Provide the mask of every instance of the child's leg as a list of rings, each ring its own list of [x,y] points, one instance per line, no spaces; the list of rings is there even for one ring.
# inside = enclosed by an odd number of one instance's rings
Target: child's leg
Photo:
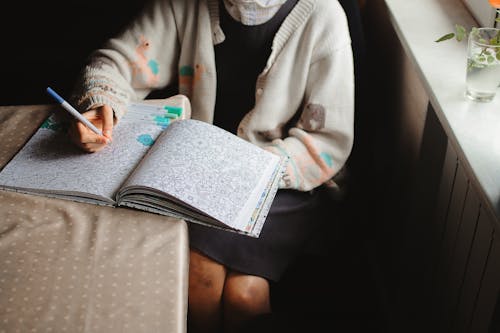
[[[221,325],[221,318],[222,311],[221,300],[224,283],[226,275],[226,269],[218,263],[196,251],[190,250],[189,278],[188,303],[188,319],[189,333],[206,332],[219,332]]]
[[[249,320],[263,314],[270,313],[271,311],[269,284],[267,280],[261,277],[243,274],[235,272],[229,272],[226,279],[223,292],[224,325],[225,329],[224,333],[239,332],[242,326]]]

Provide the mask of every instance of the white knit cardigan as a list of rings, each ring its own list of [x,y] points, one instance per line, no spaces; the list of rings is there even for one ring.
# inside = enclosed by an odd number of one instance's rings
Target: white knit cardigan
[[[354,112],[354,83],[353,60],[347,21],[342,8],[336,0],[299,0],[281,26],[273,41],[271,54],[255,85],[255,105],[240,122],[238,129],[239,136],[271,151],[289,157],[289,162],[280,187],[307,191],[327,182],[342,168],[352,149]],[[180,92],[190,98],[193,118],[211,123],[213,119],[216,94],[216,75],[214,45],[223,42],[225,37],[219,23],[218,0],[154,0],[149,3],[141,14],[121,33],[93,53],[76,86],[74,100],[83,111],[107,103],[113,108],[117,121],[126,112],[125,105],[131,100],[142,100],[152,91],[178,82]]]

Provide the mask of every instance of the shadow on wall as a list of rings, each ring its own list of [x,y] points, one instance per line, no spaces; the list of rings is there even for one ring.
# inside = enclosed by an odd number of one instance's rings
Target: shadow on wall
[[[45,104],[54,102],[45,92],[46,86],[52,86],[64,96],[69,94],[79,71],[89,53],[119,31],[143,6],[144,1],[136,0],[120,1],[115,0],[99,1],[64,1],[59,0],[28,5],[20,1],[10,3],[7,10],[2,10],[0,14],[0,28],[2,32],[2,45],[0,55],[0,76],[2,84],[0,91],[0,105]]]

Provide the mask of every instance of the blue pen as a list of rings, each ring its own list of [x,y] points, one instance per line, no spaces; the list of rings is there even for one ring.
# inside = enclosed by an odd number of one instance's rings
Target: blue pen
[[[47,92],[66,110],[81,122],[95,133],[99,135],[103,136],[103,133],[97,128],[87,119],[74,108],[53,90],[49,87],[47,87]]]

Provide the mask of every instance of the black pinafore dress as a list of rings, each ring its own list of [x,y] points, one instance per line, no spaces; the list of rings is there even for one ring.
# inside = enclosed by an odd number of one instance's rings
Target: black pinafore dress
[[[274,200],[259,238],[253,238],[248,236],[191,223],[189,227],[190,247],[202,253],[230,269],[241,273],[258,276],[277,282],[285,270],[301,249],[307,239],[319,223],[320,194],[318,191],[304,192],[283,189],[278,191]],[[254,107],[255,99],[255,90],[257,77],[263,70],[270,54],[273,39],[281,24],[298,0],[288,0],[271,19],[260,25],[247,26],[231,18],[221,0],[219,7],[221,27],[226,37],[223,42],[215,46],[215,52],[217,75],[217,91],[214,124],[236,134],[237,126],[245,114]]]

